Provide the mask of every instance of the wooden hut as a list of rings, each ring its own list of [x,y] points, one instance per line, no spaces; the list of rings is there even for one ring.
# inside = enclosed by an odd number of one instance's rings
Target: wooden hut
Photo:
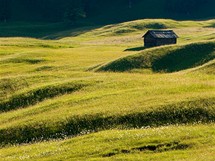
[[[166,45],[173,44],[177,44],[177,40],[178,36],[175,34],[173,30],[150,30],[143,36],[144,40],[144,43],[145,47],[152,47]]]

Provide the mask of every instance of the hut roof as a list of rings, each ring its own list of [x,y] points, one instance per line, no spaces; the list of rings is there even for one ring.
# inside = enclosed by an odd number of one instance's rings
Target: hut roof
[[[178,37],[174,32],[173,30],[150,30],[142,37],[144,37],[149,34],[155,38],[162,38],[160,39],[165,38],[178,38]]]

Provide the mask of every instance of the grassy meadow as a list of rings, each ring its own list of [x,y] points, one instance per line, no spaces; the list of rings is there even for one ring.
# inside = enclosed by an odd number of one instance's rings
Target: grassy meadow
[[[215,71],[215,20],[199,21],[177,21],[165,19],[147,19],[104,26],[94,26],[71,29],[60,24],[29,24],[15,23],[12,28],[10,24],[0,26],[1,35],[0,42],[0,160],[10,161],[15,160],[146,160],[214,161],[215,157]],[[180,37],[177,45],[158,47],[146,49],[143,46],[142,35],[149,29],[173,29]]]

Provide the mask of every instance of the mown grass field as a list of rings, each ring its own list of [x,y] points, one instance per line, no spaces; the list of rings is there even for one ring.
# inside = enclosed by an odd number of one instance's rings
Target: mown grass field
[[[0,43],[0,159],[4,160],[97,160],[182,160],[197,161],[204,160],[213,161],[215,154],[215,76],[214,69],[215,59],[215,20],[201,21],[178,21],[159,19],[161,20],[140,20],[98,27],[93,26],[75,29],[66,29],[60,25],[45,24],[33,25],[27,24],[23,26],[19,24],[13,24],[13,29],[8,25],[0,26],[0,30],[5,32],[1,33]],[[173,29],[180,37],[177,45],[144,49],[141,37],[149,29]]]

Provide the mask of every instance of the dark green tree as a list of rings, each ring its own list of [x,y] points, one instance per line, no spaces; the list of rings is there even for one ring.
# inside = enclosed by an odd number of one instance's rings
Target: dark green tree
[[[208,4],[211,0],[166,0],[166,5],[165,5],[167,10],[168,10],[169,13],[186,14],[187,15],[192,14],[202,7]]]
[[[10,18],[11,11],[10,10],[10,3],[9,5],[10,1],[8,0],[0,0],[0,22],[7,22]]]
[[[85,18],[86,16],[86,14],[84,6],[83,1],[71,0],[70,3],[69,3],[64,15],[66,21],[68,21],[74,24],[75,23],[79,20]]]

